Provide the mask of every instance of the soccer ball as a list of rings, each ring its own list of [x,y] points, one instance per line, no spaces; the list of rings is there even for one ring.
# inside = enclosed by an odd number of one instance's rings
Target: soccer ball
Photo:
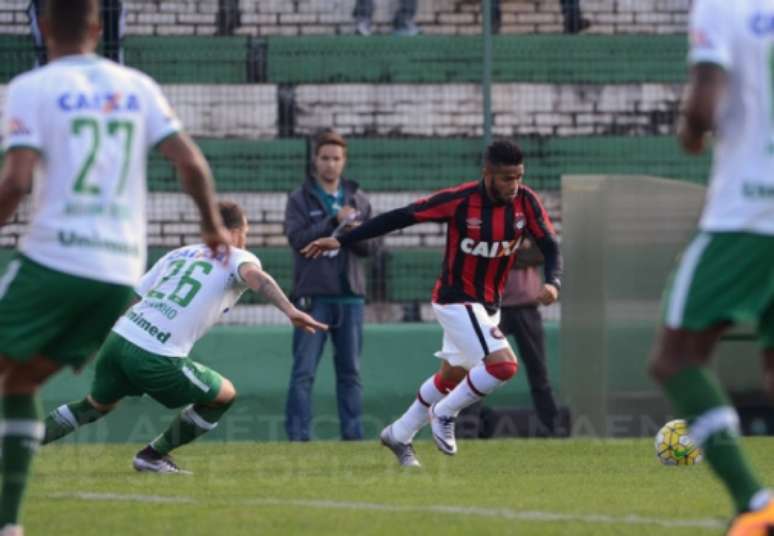
[[[657,457],[660,462],[665,465],[691,465],[701,462],[703,458],[703,451],[697,446],[696,446],[688,435],[688,429],[686,421],[679,419],[667,422],[657,433],[655,439],[655,448]]]

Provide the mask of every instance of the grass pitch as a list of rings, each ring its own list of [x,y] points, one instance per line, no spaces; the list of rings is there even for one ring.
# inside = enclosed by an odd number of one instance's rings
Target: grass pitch
[[[651,439],[630,440],[526,440],[462,441],[456,457],[443,456],[429,441],[416,442],[417,452],[424,466],[419,469],[398,468],[391,453],[374,442],[351,443],[323,442],[300,444],[276,443],[198,443],[179,450],[175,459],[194,475],[136,474],[129,464],[139,445],[94,444],[50,446],[40,449],[23,516],[28,535],[181,535],[329,534],[334,535],[409,534],[628,535],[721,535],[731,511],[729,500],[706,466],[664,467],[656,461]],[[746,439],[745,444],[766,483],[774,482],[773,438]]]

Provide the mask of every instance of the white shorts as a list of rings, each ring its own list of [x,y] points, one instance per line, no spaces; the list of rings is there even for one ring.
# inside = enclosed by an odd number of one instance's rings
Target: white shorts
[[[435,356],[446,361],[453,366],[462,367],[469,370],[482,361],[486,355],[505,348],[510,348],[508,341],[499,329],[500,311],[490,316],[482,304],[474,303],[438,304],[433,302],[432,307],[444,333],[443,337],[442,348]]]

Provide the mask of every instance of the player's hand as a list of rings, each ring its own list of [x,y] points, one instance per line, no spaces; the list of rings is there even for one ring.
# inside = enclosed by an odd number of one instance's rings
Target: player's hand
[[[326,237],[324,238],[320,238],[308,244],[308,245],[301,249],[300,253],[307,258],[318,258],[323,252],[340,249],[341,245],[339,241],[332,237]]]
[[[557,287],[551,284],[544,284],[539,295],[537,299],[539,303],[545,306],[550,305],[557,301],[559,293]]]
[[[228,263],[230,252],[230,246],[231,242],[230,235],[225,227],[221,225],[210,231],[202,231],[202,239],[211,251],[213,258],[220,259],[224,265]]]
[[[294,310],[287,316],[295,328],[296,327],[302,329],[312,335],[318,331],[328,331],[328,325],[319,322],[306,313],[294,308]]]
[[[352,222],[358,215],[358,210],[351,206],[344,206],[337,212],[336,217],[338,223],[342,223],[346,221]]]

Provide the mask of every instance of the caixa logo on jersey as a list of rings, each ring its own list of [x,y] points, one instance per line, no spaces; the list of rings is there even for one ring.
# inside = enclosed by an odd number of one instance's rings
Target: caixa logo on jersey
[[[58,107],[65,112],[78,111],[83,111],[85,110],[106,113],[119,112],[136,112],[140,111],[140,101],[136,94],[129,94],[125,95],[119,92],[112,92],[90,94],[78,92],[64,92],[57,99]]]
[[[470,238],[466,238],[461,241],[460,246],[463,252],[475,256],[489,258],[493,258],[509,256],[517,250],[520,239],[507,241],[502,241],[486,242],[482,241],[478,242]]]
[[[750,26],[753,33],[760,37],[774,33],[774,14],[758,12],[753,15],[750,20]]]

